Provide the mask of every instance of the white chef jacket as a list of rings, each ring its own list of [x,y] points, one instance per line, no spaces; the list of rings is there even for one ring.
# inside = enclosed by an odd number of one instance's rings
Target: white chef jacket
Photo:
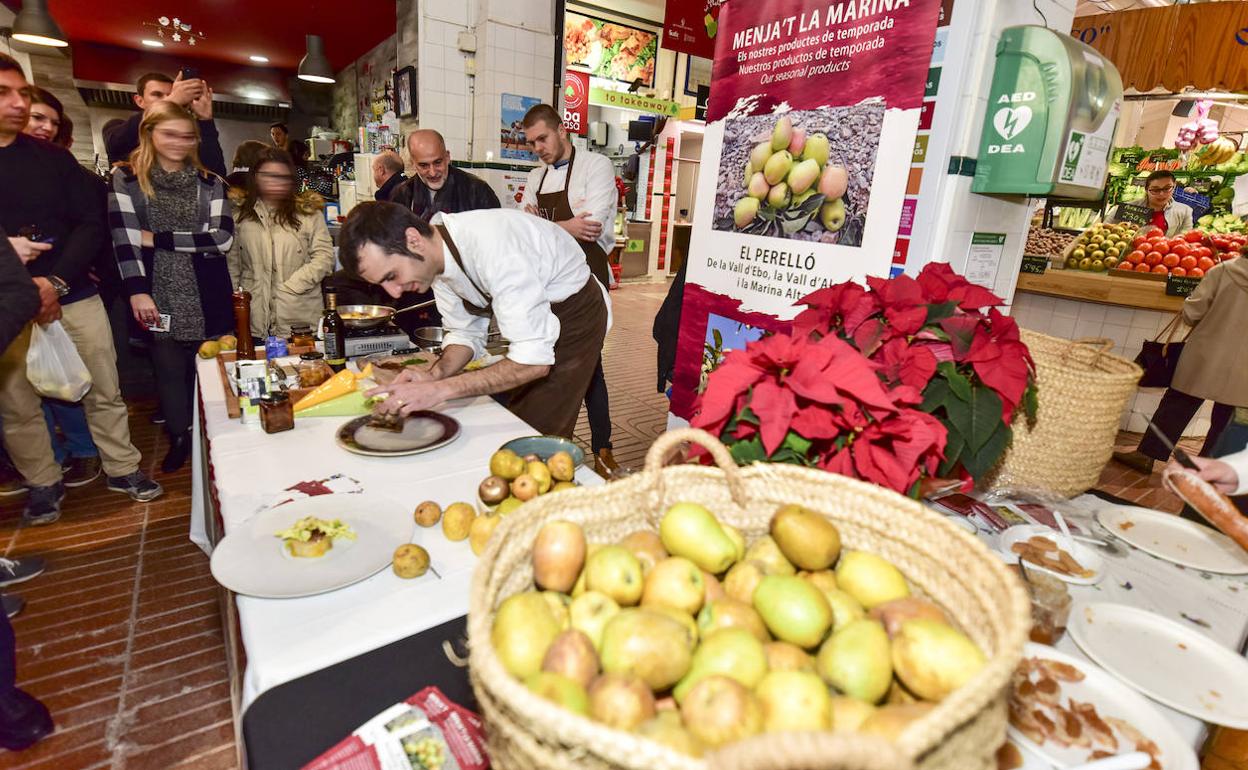
[[[1238,452],[1218,458],[1232,467],[1238,475],[1238,485],[1231,496],[1248,495],[1248,449]]]
[[[468,276],[461,271],[449,250],[444,247],[445,270],[433,280],[432,288],[445,331],[443,347],[456,344],[472,348],[475,358],[483,355],[488,334],[489,318],[468,313],[464,301],[483,308],[490,300],[502,336],[510,342],[507,357],[522,365],[554,365],[554,348],[560,333],[560,323],[550,306],[574,295],[592,278],[584,253],[574,238],[558,225],[518,210],[490,209],[436,214],[430,223],[445,225],[463,260]],[[607,307],[609,330],[611,323],[611,304],[605,288],[596,281]],[[472,281],[489,295],[488,301],[474,287]]]
[[[596,242],[609,256],[615,245],[614,223],[619,196],[615,181],[616,174],[612,162],[605,156],[577,148],[571,181],[567,179],[567,165],[557,168],[550,166],[540,193],[551,193],[561,191],[567,183],[569,204],[575,216],[587,211],[593,219],[602,225],[602,231]],[[529,173],[521,205],[537,205],[538,185],[547,166],[543,164],[532,169]]]

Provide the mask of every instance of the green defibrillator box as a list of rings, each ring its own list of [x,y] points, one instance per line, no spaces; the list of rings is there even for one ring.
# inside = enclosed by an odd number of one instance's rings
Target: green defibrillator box
[[[1123,91],[1120,76],[1115,66],[1094,49],[1069,36],[1035,24],[1005,28],[997,48],[997,56],[972,187],[972,192],[1097,199],[1103,195],[1110,152],[1121,107]]]

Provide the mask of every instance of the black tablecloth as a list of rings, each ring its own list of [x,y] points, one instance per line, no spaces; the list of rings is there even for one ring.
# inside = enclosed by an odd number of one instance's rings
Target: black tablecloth
[[[243,739],[249,770],[297,770],[343,739],[382,710],[413,695],[426,686],[437,686],[451,701],[477,711],[466,668],[458,668],[449,661],[443,649],[443,641],[451,640],[460,655],[466,654],[466,617],[462,617],[266,691],[249,706],[242,719]]]

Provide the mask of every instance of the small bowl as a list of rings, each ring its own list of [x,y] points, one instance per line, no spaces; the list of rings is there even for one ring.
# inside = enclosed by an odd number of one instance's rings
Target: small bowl
[[[530,436],[511,440],[503,445],[500,449],[509,449],[522,457],[531,454],[536,455],[544,462],[559,451],[565,451],[570,454],[576,467],[581,467],[585,461],[585,453],[578,445],[567,439],[556,436]]]

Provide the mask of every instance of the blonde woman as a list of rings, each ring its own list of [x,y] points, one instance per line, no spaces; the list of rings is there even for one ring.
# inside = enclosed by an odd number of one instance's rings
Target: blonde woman
[[[322,209],[324,203],[318,194],[309,191],[298,194],[296,168],[289,153],[275,147],[265,147],[255,160],[247,179],[246,191],[241,196],[235,193],[237,229],[236,237],[228,258],[229,271],[235,286],[251,293],[251,334],[262,339],[271,334],[287,337],[292,324],[315,325],[323,311],[320,283],[334,268],[333,246]]]
[[[196,352],[203,341],[229,332],[233,326],[230,277],[225,260],[234,238],[234,225],[222,180],[205,168],[198,158],[199,128],[191,112],[169,100],[160,100],[146,110],[139,127],[139,144],[127,164],[119,164],[113,173],[109,204],[109,221],[120,274],[137,323],[152,332],[151,354],[159,398],[172,444],[162,463],[162,471],[171,472],[184,465],[191,452],[190,436]]]

